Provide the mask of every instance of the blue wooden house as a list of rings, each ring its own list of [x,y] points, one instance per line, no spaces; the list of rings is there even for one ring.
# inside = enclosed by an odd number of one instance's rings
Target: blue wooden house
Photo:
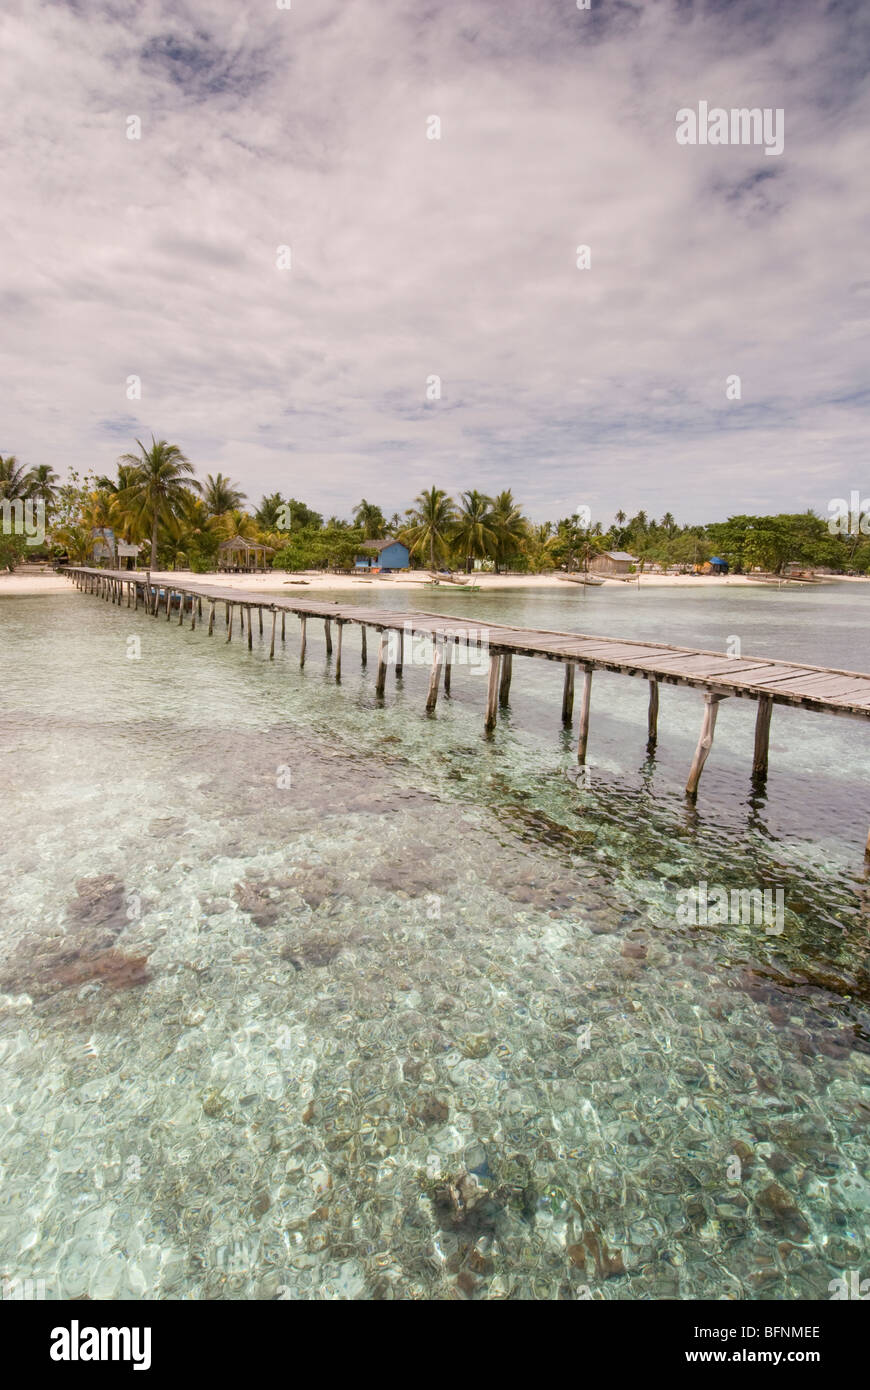
[[[355,557],[354,568],[358,570],[377,570],[383,573],[398,571],[409,567],[410,557],[408,549],[404,544],[392,537],[386,539],[365,541],[361,546],[361,553]]]

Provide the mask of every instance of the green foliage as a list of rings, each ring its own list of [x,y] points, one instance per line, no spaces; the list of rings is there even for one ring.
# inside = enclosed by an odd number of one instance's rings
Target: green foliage
[[[27,554],[28,548],[25,537],[17,534],[6,534],[0,528],[0,570],[14,570],[15,566],[23,560]]]
[[[312,527],[294,533],[289,543],[274,556],[272,563],[274,568],[295,571],[328,568],[351,569],[364,539],[360,529],[334,524],[319,529]]]

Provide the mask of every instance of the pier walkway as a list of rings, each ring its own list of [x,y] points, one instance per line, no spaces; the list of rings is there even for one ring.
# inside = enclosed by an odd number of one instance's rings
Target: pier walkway
[[[214,634],[217,606],[224,608],[226,640],[232,639],[234,613],[251,648],[254,610],[263,633],[263,612],[271,614],[270,657],[274,657],[277,618],[281,617],[281,640],[286,641],[286,615],[301,619],[300,661],[304,663],[308,619],[324,621],[328,656],[332,654],[335,624],[336,678],[340,680],[342,628],[350,624],[361,628],[362,660],[366,664],[366,629],[380,633],[376,690],[382,696],[389,664],[401,675],[408,637],[423,636],[433,641],[427,710],[434,711],[443,677],[444,691],[449,695],[452,658],[458,647],[475,648],[477,659],[489,659],[485,727],[488,732],[495,727],[498,705],[508,703],[513,655],[559,662],[564,666],[562,720],[572,723],[575,673],[579,667],[584,677],[580,706],[578,759],[585,762],[588,739],[592,674],[597,669],[645,679],[649,684],[648,739],[656,741],[660,684],[675,684],[697,688],[705,694],[700,736],[686,786],[687,795],[694,797],[712,743],[719,702],[730,697],[758,701],[752,776],[762,778],[767,775],[770,721],[774,704],[860,719],[870,719],[870,674],[812,666],[785,660],[727,654],[666,644],[480,622],[467,617],[370,607],[291,596],[276,596],[213,584],[151,577],[140,572],[71,566],[63,569],[80,589],[137,609],[142,603],[151,615],[178,613],[179,624],[189,612],[193,627],[209,604],[208,633]]]

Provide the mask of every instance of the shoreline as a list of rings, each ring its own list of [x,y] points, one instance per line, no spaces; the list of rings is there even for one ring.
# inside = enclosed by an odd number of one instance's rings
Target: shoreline
[[[290,575],[282,571],[266,574],[196,574],[189,570],[153,571],[152,578],[157,583],[219,584],[229,589],[243,589],[265,593],[284,593],[287,588],[306,588],[312,593],[327,591],[372,591],[393,588],[430,595],[436,591],[426,580],[413,574],[402,574],[382,579],[309,572]],[[704,589],[729,587],[774,588],[742,575],[678,575],[642,574],[639,579],[625,580],[606,579],[602,588],[630,591],[652,588]],[[0,598],[14,596],[23,597],[72,591],[70,583],[62,574],[47,570],[0,574]],[[568,589],[569,585],[556,574],[496,575],[487,573],[472,576],[472,582],[481,594],[510,591]],[[832,576],[823,578],[822,583],[870,583],[870,576]],[[437,587],[439,594],[463,587],[443,582]],[[790,587],[807,589],[820,586],[797,581]],[[582,590],[584,586],[574,584],[571,589]],[[145,571],[130,571],[143,577]]]

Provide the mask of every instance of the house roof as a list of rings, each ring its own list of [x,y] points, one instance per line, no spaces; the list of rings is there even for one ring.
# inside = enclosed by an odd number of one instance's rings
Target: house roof
[[[629,561],[633,563],[636,562],[637,558],[629,553],[624,551],[604,551],[603,554],[614,560]]]
[[[360,550],[374,550],[379,553],[384,549],[394,544],[405,544],[392,537],[388,537],[380,540],[370,540],[362,542],[360,546]]]

